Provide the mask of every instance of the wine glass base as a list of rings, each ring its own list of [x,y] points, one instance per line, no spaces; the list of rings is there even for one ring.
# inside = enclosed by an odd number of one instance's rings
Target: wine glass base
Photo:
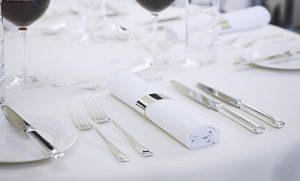
[[[14,90],[16,90],[31,89],[40,87],[45,85],[47,81],[45,80],[47,79],[41,76],[30,76],[32,75],[24,77],[22,76],[8,77],[6,80],[6,88]]]

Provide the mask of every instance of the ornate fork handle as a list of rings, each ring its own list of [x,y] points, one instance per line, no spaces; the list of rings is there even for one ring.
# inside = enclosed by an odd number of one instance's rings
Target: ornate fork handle
[[[69,112],[69,115],[71,119],[76,127],[78,129],[82,131],[92,129],[94,129],[96,132],[102,139],[106,144],[106,145],[115,157],[121,162],[125,162],[130,161],[130,157],[129,157],[118,149],[118,148],[105,137],[97,127],[92,124],[86,114],[82,111],[80,107],[76,106],[75,106],[72,111]]]
[[[109,118],[112,123],[113,123],[116,128],[118,128],[121,133],[125,136],[126,136],[129,141],[130,144],[141,156],[146,157],[152,156],[153,154],[152,152],[141,144],[134,138],[125,130],[114,120],[110,118]]]
[[[104,140],[108,147],[116,158],[121,162],[125,162],[130,161],[130,157],[129,157],[118,149],[115,145],[110,142],[98,129],[98,128],[94,126],[94,129],[100,137]]]

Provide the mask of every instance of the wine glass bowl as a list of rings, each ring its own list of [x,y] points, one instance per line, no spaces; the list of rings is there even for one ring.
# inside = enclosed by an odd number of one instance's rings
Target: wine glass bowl
[[[138,3],[139,4],[144,8],[153,13],[162,11],[171,5],[175,0],[136,0]]]
[[[19,27],[19,33],[22,41],[21,48],[21,55],[23,60],[22,63],[22,70],[21,74],[8,79],[7,82],[7,87],[13,89],[21,89],[34,88],[39,87],[45,84],[45,78],[36,76],[29,75],[27,70],[26,57],[26,35],[27,27],[29,26],[42,16],[49,7],[50,0],[2,0],[1,7],[3,17],[7,20]]]
[[[2,6],[3,14],[4,18],[19,27],[26,27],[30,25],[44,14],[48,7],[50,2],[50,0],[2,0]]]

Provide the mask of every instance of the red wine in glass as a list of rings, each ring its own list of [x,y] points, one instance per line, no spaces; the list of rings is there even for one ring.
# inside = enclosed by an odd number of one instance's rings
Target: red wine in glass
[[[159,12],[165,9],[171,5],[175,0],[137,0],[138,3],[144,8],[151,12]]]
[[[158,80],[162,77],[153,72],[153,69],[165,68],[169,66],[170,63],[157,56],[157,24],[159,12],[163,11],[165,9],[171,5],[175,0],[136,0],[138,4],[147,10],[151,13],[153,17],[153,21],[152,26],[154,38],[153,39],[153,45],[151,57],[144,59],[144,63],[142,65],[134,66],[130,71],[134,73],[138,73],[138,75],[141,71],[140,77],[147,81],[153,81]]]
[[[47,9],[49,5],[50,1],[51,0],[2,0],[2,9],[3,17],[7,20],[20,27],[26,27],[30,25],[35,21],[41,17]]]
[[[21,75],[17,75],[10,80],[8,80],[7,88],[20,89],[33,88],[38,87],[44,85],[45,82],[42,81],[41,78],[29,75],[28,74],[26,64],[25,50],[26,44],[26,33],[27,27],[41,17],[45,12],[49,6],[50,0],[2,0],[1,8],[3,17],[7,20],[19,27],[19,33],[21,37],[22,41],[22,46],[23,66]]]

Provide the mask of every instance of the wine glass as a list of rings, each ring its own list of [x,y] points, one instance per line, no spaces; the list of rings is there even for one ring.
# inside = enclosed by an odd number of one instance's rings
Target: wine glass
[[[2,15],[1,8],[0,9],[0,105],[4,104],[5,100],[5,85],[4,81],[5,77],[4,62],[4,47],[3,24],[3,19]],[[0,7],[1,7],[2,0],[0,0]]]
[[[45,84],[45,78],[38,76],[29,75],[28,73],[26,61],[26,37],[27,27],[30,25],[42,16],[49,6],[50,0],[2,0],[1,9],[2,7],[2,14],[5,19],[9,21],[15,25],[19,27],[19,34],[21,38],[22,42],[21,47],[21,53],[23,61],[22,69],[22,73],[8,80],[7,88],[20,89],[34,88],[39,87]]]
[[[84,43],[85,44],[91,44],[101,42],[105,40],[107,35],[106,35],[108,27],[107,24],[107,7],[106,0],[79,0],[79,13],[81,17],[81,29],[80,42]]]
[[[159,13],[171,5],[175,0],[136,0],[139,5],[140,5],[147,10],[151,12],[153,19],[152,30],[153,28],[153,39],[152,52],[151,56],[145,59],[144,62],[142,66],[140,65],[136,66],[131,69],[132,72],[137,72],[142,71],[140,75],[144,80],[151,81],[155,80],[160,79],[160,76],[154,73],[152,69],[163,68],[165,67],[165,61],[161,59],[158,55],[157,48],[157,40],[158,42],[157,33],[157,24]],[[143,69],[147,69],[144,72]]]

